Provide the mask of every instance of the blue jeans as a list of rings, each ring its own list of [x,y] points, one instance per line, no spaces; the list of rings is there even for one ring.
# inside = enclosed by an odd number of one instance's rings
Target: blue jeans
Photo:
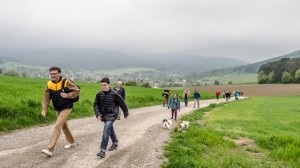
[[[100,148],[105,151],[107,147],[109,139],[109,137],[111,138],[113,143],[115,144],[118,143],[118,142],[113,126],[114,121],[105,121],[104,124],[104,128],[103,133],[102,140]]]

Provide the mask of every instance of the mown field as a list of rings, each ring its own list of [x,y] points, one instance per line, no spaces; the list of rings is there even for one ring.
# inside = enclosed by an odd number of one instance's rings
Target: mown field
[[[190,126],[186,132],[182,133],[174,130],[172,134],[172,140],[165,148],[165,155],[168,159],[168,162],[164,163],[163,167],[179,167],[183,168],[200,167],[242,167],[246,168],[253,167],[287,167],[296,168],[300,166],[300,109],[299,104],[300,100],[300,96],[283,96],[279,97],[252,97],[248,99],[237,101],[227,104],[215,105],[211,105],[207,108],[198,110],[192,114],[183,117],[182,120],[190,121]]]
[[[214,92],[218,90],[223,91],[231,91],[233,92],[234,90],[243,91],[245,97],[246,96],[283,96],[296,95],[300,95],[300,84],[249,84],[245,85],[235,85],[221,86],[217,86],[197,87],[197,89],[201,92]],[[190,88],[191,91],[195,88]]]
[[[40,112],[41,114],[42,99],[45,87],[48,79],[41,79],[25,78],[6,76],[0,76],[0,131],[10,131],[17,129],[35,125],[52,123],[56,117],[52,106],[51,104],[46,118],[42,118]],[[130,109],[141,107],[156,105],[162,103],[162,95],[163,89],[156,89],[137,87],[133,87],[125,86],[126,92],[126,103]],[[100,83],[94,83],[74,82],[81,87],[80,102],[75,103],[73,111],[70,115],[70,119],[90,116],[94,116],[93,105],[94,99],[97,92],[100,91]],[[206,99],[214,97],[213,93],[203,93],[201,98]],[[180,96],[182,91],[176,90]],[[176,92],[171,90],[172,95]]]

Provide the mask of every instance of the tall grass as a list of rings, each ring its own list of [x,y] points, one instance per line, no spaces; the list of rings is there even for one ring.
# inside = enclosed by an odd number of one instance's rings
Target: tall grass
[[[34,125],[41,124],[48,124],[53,122],[56,118],[52,104],[50,106],[46,118],[41,117],[42,98],[44,93],[44,89],[48,80],[49,79],[43,79],[23,78],[0,75],[0,131],[9,131]],[[123,86],[126,90],[126,103],[129,109],[154,105],[162,104],[162,95],[163,89],[156,89],[137,87]],[[100,91],[100,83],[75,82],[75,83],[81,87],[80,100],[74,104],[74,108],[69,118],[77,118],[90,116],[94,115],[93,104],[96,93]],[[111,85],[112,88],[115,85]],[[204,97],[204,99],[208,97]]]
[[[257,97],[231,103],[218,105],[213,105],[207,108],[198,110],[192,114],[183,117],[183,120],[187,120],[191,123],[187,132],[183,133],[174,131],[172,134],[172,140],[165,148],[165,155],[168,159],[168,162],[164,163],[162,167],[299,167],[300,163],[300,111],[298,105],[300,100],[300,96],[292,96],[290,97]],[[250,141],[240,145],[236,142],[242,138]]]

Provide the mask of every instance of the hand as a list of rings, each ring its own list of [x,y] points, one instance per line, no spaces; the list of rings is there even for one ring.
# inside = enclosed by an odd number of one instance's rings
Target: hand
[[[67,98],[67,94],[62,92],[60,94],[61,97],[66,98]]]
[[[103,117],[102,116],[98,116],[97,119],[101,121],[103,121]]]
[[[46,117],[46,111],[42,111],[41,113],[42,117]]]

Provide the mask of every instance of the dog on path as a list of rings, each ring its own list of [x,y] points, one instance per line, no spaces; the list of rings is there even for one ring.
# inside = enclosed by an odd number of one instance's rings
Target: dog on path
[[[184,122],[180,123],[180,126],[179,131],[183,132],[184,131],[189,127],[189,122],[187,121],[182,121]]]
[[[165,128],[166,128],[170,130],[172,124],[172,120],[163,119],[163,123],[162,127]]]

